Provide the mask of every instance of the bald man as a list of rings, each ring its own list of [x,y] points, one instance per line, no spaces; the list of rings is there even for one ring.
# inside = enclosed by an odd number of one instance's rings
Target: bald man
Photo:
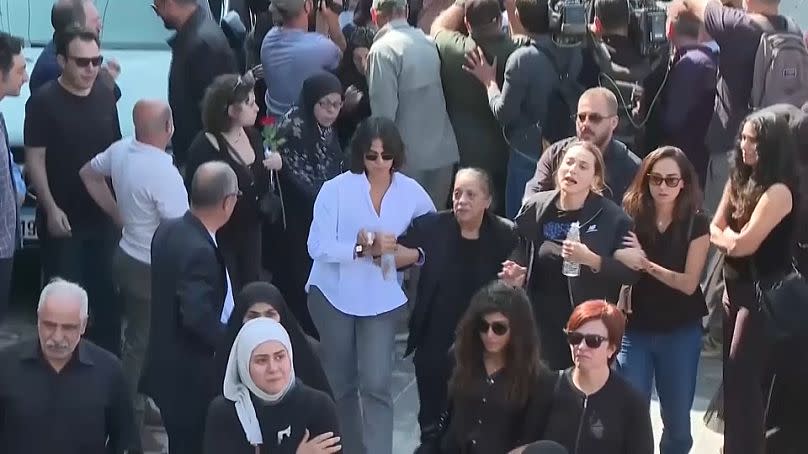
[[[618,103],[615,94],[603,87],[596,87],[585,91],[579,99],[576,117],[576,136],[561,140],[549,146],[542,154],[537,164],[534,177],[526,184],[524,199],[537,192],[555,189],[554,175],[563,153],[571,143],[581,140],[592,142],[601,150],[605,164],[607,189],[604,195],[620,206],[623,196],[639,167],[641,161],[625,144],[613,137],[618,124]]]
[[[155,231],[162,221],[182,216],[188,209],[187,193],[181,177],[166,149],[174,130],[171,110],[166,102],[155,100],[142,100],[137,102],[133,110],[135,136],[122,139],[84,165],[80,171],[80,175],[89,194],[102,210],[122,228],[123,234],[113,257],[113,270],[119,291],[123,318],[126,322],[123,345],[122,358],[132,396],[135,404],[137,425],[142,428],[144,400],[136,394],[149,333],[151,300],[151,242]],[[112,191],[108,183],[109,178],[112,183]]]
[[[200,165],[191,180],[191,208],[183,217],[162,222],[154,235],[152,243],[152,310],[150,335],[140,390],[152,398],[160,409],[169,440],[169,454],[201,454],[207,406],[214,397],[221,393],[222,382],[215,383],[214,354],[222,339],[225,327],[234,306],[231,283],[223,259],[215,240],[215,234],[230,218],[239,195],[237,178],[231,166],[218,160]]]

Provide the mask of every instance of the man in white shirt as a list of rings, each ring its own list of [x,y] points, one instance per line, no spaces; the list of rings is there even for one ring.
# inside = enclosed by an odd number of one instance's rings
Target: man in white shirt
[[[150,251],[153,234],[162,220],[180,217],[189,209],[187,193],[182,178],[166,150],[174,130],[171,108],[162,101],[141,100],[134,107],[135,138],[128,137],[120,140],[85,164],[79,174],[93,200],[124,230],[113,260],[114,273],[126,324],[122,358],[135,406],[137,425],[142,428],[145,401],[137,395],[137,386],[148,339],[151,303]],[[111,179],[113,194],[106,180]]]

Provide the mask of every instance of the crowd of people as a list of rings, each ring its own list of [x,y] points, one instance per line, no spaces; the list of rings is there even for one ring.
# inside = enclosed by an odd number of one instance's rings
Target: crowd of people
[[[243,15],[250,34],[238,50],[198,0],[155,0],[151,8],[174,34],[167,100],[139,99],[132,112],[134,136],[122,138],[117,105],[119,64],[102,56],[101,19],[91,0],[56,0],[52,10],[53,37],[32,70],[24,121],[25,175],[35,197],[44,285],[37,308],[37,339],[24,340],[4,328],[14,252],[20,246],[19,211],[26,190],[0,117],[0,192],[0,336],[16,343],[0,352],[0,451],[7,454],[151,452],[154,441],[144,427],[157,421],[167,432],[170,453],[393,454],[393,378],[400,322],[408,320],[405,356],[412,355],[418,392],[421,454],[650,454],[655,451],[649,402],[656,391],[663,425],[658,450],[663,454],[686,454],[692,449],[691,416],[702,350],[720,346],[725,376],[710,410],[723,424],[725,454],[791,454],[807,450],[808,361],[798,352],[803,338],[772,336],[769,291],[806,268],[804,201],[808,178],[808,51],[792,20],[778,14],[778,0],[745,0],[742,6],[711,0],[676,0],[668,6],[666,63],[639,83],[628,110],[622,91],[603,81],[591,47],[562,45],[555,39],[551,0],[458,0],[452,4],[398,0],[279,0],[250,2]],[[631,34],[627,1],[595,0],[587,44],[612,49],[615,61],[628,65],[643,57]],[[22,39],[0,33],[0,98],[18,95],[28,79]],[[761,45],[785,46],[776,71],[759,73]]]

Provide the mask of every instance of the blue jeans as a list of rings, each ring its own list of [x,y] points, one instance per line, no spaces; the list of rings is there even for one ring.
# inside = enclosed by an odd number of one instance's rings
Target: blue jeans
[[[507,218],[512,219],[517,215],[522,205],[522,201],[525,191],[526,184],[535,174],[538,159],[530,156],[515,149],[511,149],[507,170],[505,205]]]
[[[660,445],[660,454],[687,454],[691,449],[693,442],[691,434],[690,413],[695,393],[702,338],[702,328],[699,320],[670,332],[660,333],[629,331],[624,335],[621,350],[618,356],[619,371],[641,394],[650,403],[652,386],[655,385],[659,399],[663,430]]]

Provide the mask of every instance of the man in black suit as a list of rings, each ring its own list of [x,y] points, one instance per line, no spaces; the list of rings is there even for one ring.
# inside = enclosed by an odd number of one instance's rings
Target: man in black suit
[[[218,161],[201,164],[192,180],[189,211],[182,217],[162,222],[154,234],[151,249],[152,308],[149,342],[139,391],[152,398],[160,409],[169,440],[169,453],[174,454],[201,454],[206,411],[209,403],[221,390],[221,385],[213,382],[213,358],[233,306],[233,297],[228,273],[214,238],[216,231],[229,220],[239,195],[236,175],[228,164]]]

